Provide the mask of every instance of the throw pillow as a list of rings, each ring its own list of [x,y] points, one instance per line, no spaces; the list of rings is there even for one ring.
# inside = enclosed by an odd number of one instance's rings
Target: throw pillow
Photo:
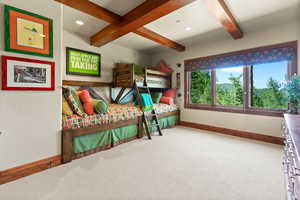
[[[85,113],[89,114],[87,115],[91,115],[95,114],[94,111],[94,107],[92,103],[91,104],[91,100],[89,92],[87,90],[84,90],[80,91],[79,95],[80,99],[83,104],[83,106]]]
[[[153,103],[158,104],[159,103],[162,96],[162,92],[153,92],[155,93],[151,93],[151,98],[152,96]]]
[[[159,64],[160,68],[160,71],[163,72],[168,73],[172,73],[173,72],[172,68],[168,67],[164,61],[162,59]]]
[[[161,96],[160,102],[163,103],[171,105],[175,104],[174,103],[174,99],[171,97],[167,97],[163,96],[162,98]]]
[[[64,96],[62,96],[62,113],[65,115],[69,116],[73,114],[73,112],[71,108],[70,107],[70,106],[66,100]]]
[[[94,99],[106,101],[104,102],[109,103],[102,97],[100,97],[102,96],[98,94],[93,88],[85,86],[81,86],[78,90],[78,91],[87,90],[92,98]]]
[[[63,89],[64,95],[70,106],[74,113],[78,114],[81,117],[85,117],[87,116],[85,112],[79,97],[77,95],[75,90],[71,88],[68,87]]]
[[[168,97],[175,98],[176,96],[176,89],[169,89],[165,91],[163,95],[163,96]]]
[[[95,112],[98,114],[102,114],[107,113],[108,109],[108,105],[105,101],[92,99],[92,104],[94,107]]]

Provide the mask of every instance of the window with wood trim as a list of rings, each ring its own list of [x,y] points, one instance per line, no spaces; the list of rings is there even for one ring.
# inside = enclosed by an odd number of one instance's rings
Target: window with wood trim
[[[279,44],[236,52],[185,61],[185,108],[212,110],[228,112],[232,112],[279,116],[288,109],[287,95],[283,87],[285,82],[294,74],[297,72],[297,42],[291,42],[289,43]]]

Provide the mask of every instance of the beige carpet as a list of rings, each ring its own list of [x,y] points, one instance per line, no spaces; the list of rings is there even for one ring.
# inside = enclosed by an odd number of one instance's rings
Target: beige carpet
[[[0,200],[7,200],[284,200],[284,190],[281,166],[281,146],[270,144],[193,129],[178,127],[163,131],[164,137],[154,136],[152,141],[144,139],[124,144],[108,151],[102,152],[74,161],[70,164],[65,165],[0,186]]]

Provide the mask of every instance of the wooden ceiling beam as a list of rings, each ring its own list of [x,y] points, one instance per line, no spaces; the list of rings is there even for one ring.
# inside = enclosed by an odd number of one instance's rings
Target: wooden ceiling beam
[[[110,11],[98,5],[87,0],[55,0],[55,1],[65,5],[73,8],[89,15],[105,21],[111,24],[117,24],[121,23],[122,18],[123,17]],[[154,32],[144,27],[142,27],[132,32],[134,32],[139,35],[169,48],[171,48],[177,51],[184,51],[185,47],[184,46]]]
[[[119,23],[122,19],[122,17],[98,5],[87,0],[53,0],[55,1],[65,5],[73,8],[87,14],[97,18],[105,21],[109,23]]]
[[[142,27],[147,24],[180,8],[194,1],[195,0],[153,0],[149,1],[146,1],[125,15],[123,17],[121,22],[117,24],[112,24],[107,26],[99,32],[95,34],[95,35],[91,37],[91,45],[97,46],[99,47],[104,45],[121,37]],[[154,38],[154,36],[151,37]]]
[[[152,31],[143,27],[133,31],[133,32],[139,35],[149,39],[160,44],[164,46],[166,46],[175,50],[181,52],[185,51],[186,47],[173,41],[167,38]]]
[[[205,3],[211,13],[213,13],[223,26],[230,34],[234,39],[239,39],[243,37],[243,33],[241,29],[235,19],[225,2],[224,0],[204,0]]]

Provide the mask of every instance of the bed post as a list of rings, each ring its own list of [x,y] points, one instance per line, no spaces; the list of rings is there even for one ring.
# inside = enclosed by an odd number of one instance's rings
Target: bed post
[[[62,161],[63,163],[67,163],[72,161],[73,153],[73,141],[72,132],[67,130],[63,130],[62,133],[62,150],[63,154],[62,157]]]
[[[140,115],[138,118],[138,136],[137,134],[138,138],[142,138],[143,136],[143,127],[142,118]]]
[[[181,121],[180,116],[180,110],[178,110],[177,113],[177,121],[176,125],[180,125],[180,119]]]

